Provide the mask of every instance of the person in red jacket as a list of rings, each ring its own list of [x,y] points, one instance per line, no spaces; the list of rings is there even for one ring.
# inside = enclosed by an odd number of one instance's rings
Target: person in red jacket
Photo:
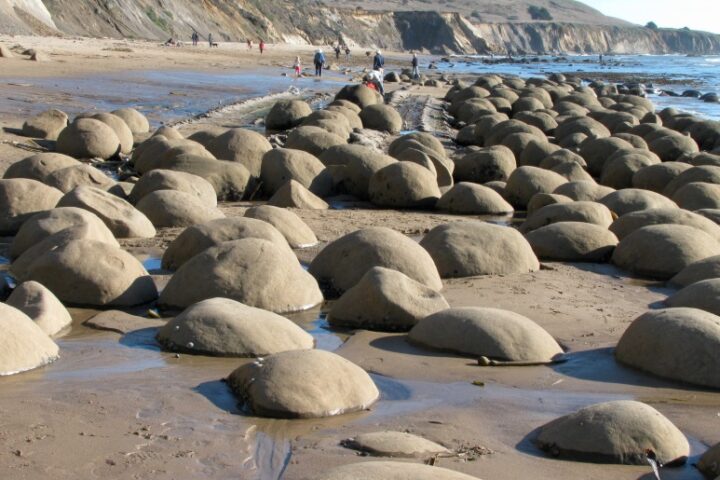
[[[263,40],[260,40],[259,44],[259,48],[260,54],[263,54],[263,52],[265,48],[265,44]]]

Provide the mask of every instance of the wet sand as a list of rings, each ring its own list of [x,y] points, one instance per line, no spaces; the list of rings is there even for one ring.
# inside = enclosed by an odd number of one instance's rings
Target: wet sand
[[[294,421],[259,419],[242,412],[222,380],[246,360],[182,355],[161,352],[154,340],[153,320],[147,319],[148,327],[123,334],[89,328],[82,323],[98,312],[92,310],[71,309],[75,322],[70,334],[60,339],[61,359],[46,367],[16,376],[0,378],[0,478],[25,479],[127,478],[138,479],[176,479],[181,478],[306,479],[331,466],[370,459],[338,445],[341,440],[362,432],[393,429],[417,433],[459,452],[455,457],[435,459],[437,465],[471,474],[486,480],[581,478],[586,479],[652,479],[649,466],[612,466],[560,461],[548,458],[531,444],[532,432],[547,421],[586,405],[606,400],[634,398],[651,404],[676,424],[690,439],[693,456],[686,467],[663,470],[663,479],[702,479],[692,465],[698,454],[719,440],[720,400],[717,393],[658,379],[618,365],[611,350],[628,324],[641,312],[658,306],[671,291],[662,285],[630,277],[609,265],[548,263],[533,274],[479,277],[445,281],[444,295],[452,306],[490,306],[508,309],[530,317],[556,337],[568,353],[566,363],[527,367],[479,367],[474,360],[422,350],[410,345],[403,334],[331,331],[324,322],[321,307],[289,317],[317,337],[318,347],[334,350],[371,372],[383,395],[370,411],[326,419]],[[296,252],[302,262],[310,262],[325,243],[356,229],[382,224],[418,239],[430,228],[462,217],[437,213],[351,208],[325,211],[294,210],[316,232],[321,244]],[[414,88],[395,98],[399,108],[404,110],[409,130],[422,124],[451,133],[429,101],[443,95],[442,89]],[[154,240],[124,240],[122,245],[144,262],[161,287],[169,276],[159,269],[157,258],[181,229],[162,229]],[[258,106],[220,111],[208,117],[177,125],[186,135],[208,123],[229,126],[251,123],[265,108]],[[0,150],[3,166],[29,154],[4,144]],[[241,216],[252,202],[240,202],[220,205],[226,216]],[[2,120],[17,129],[19,117]],[[142,315],[152,306],[144,306],[131,312]],[[0,239],[1,255],[11,239]],[[512,219],[501,217],[486,219],[505,223]]]

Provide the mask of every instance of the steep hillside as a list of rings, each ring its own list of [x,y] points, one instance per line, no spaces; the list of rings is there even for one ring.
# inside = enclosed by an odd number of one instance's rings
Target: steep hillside
[[[352,46],[421,50],[434,53],[525,53],[562,52],[603,53],[682,53],[699,54],[720,53],[720,35],[680,30],[651,30],[608,17],[582,3],[570,0],[348,0],[11,0],[0,0],[0,32],[14,34],[58,34],[103,37],[122,37],[164,40],[171,37],[187,40],[194,29],[204,37],[211,32],[219,41],[242,41],[247,39],[303,44],[330,44],[340,37]]]

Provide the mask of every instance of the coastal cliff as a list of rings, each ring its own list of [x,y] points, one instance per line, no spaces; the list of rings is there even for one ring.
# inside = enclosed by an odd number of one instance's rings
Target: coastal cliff
[[[465,0],[424,3],[420,0],[365,2],[362,8],[347,2],[333,4],[318,0],[102,0],[0,0],[0,34],[76,35],[96,37],[120,37],[165,40],[169,38],[188,39],[194,29],[204,36],[211,31],[218,41],[243,41],[247,38],[298,44],[329,44],[341,38],[351,46],[374,47],[397,50],[415,50],[439,54],[500,54],[579,53],[720,54],[720,35],[687,30],[653,29],[633,25],[603,15],[578,2],[536,0],[532,4],[546,5],[552,21],[531,20],[525,13],[530,7],[530,3],[517,0],[506,0],[507,15],[503,17],[494,3],[479,1],[469,3]]]

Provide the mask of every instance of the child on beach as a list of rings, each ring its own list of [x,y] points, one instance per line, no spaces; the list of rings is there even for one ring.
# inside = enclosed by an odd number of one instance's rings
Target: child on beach
[[[299,56],[297,56],[295,60],[293,65],[296,76],[298,78],[302,76],[302,67],[301,60]]]

